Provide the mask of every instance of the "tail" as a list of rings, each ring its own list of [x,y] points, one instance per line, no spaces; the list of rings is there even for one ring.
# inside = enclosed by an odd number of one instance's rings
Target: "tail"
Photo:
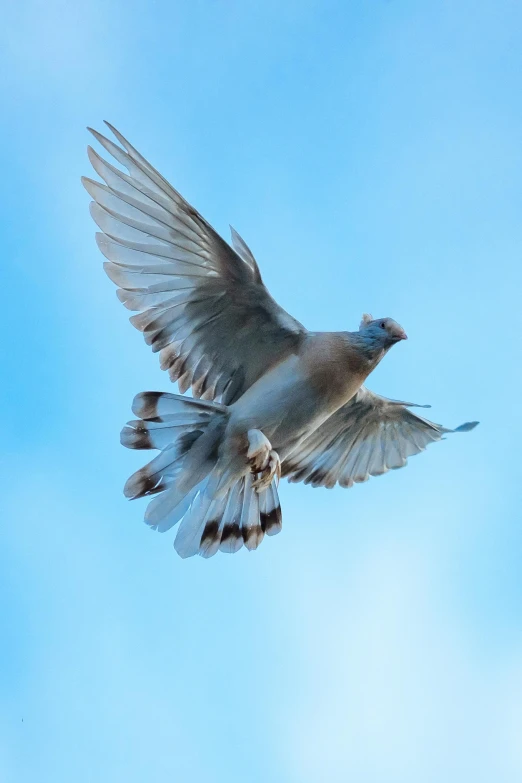
[[[188,557],[198,553],[204,557],[211,557],[219,550],[232,553],[238,551],[243,545],[252,550],[257,548],[265,535],[273,535],[281,531],[281,510],[275,481],[261,494],[252,488],[252,477],[249,472],[242,476],[223,494],[215,495],[213,488],[219,483],[214,473],[219,443],[225,428],[228,415],[227,407],[218,403],[158,392],[143,392],[134,398],[132,410],[139,419],[128,423],[121,432],[121,443],[128,448],[160,450],[160,454],[130,477],[124,487],[124,495],[131,499],[156,495],[146,509],[145,522],[162,533],[181,522],[174,544],[179,556]]]

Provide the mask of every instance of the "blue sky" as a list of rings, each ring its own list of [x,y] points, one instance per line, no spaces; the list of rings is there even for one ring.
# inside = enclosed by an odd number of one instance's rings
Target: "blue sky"
[[[82,3],[28,1],[3,4],[0,35],[2,195],[2,520],[0,555],[0,779],[5,783],[188,780],[198,783],[345,783],[514,782],[522,779],[522,561],[520,366],[522,138],[522,8],[516,0],[458,1],[214,0]],[[432,418],[449,426],[479,418],[481,428],[433,447],[406,468],[347,491],[282,485],[284,531],[255,552],[182,561],[174,553],[171,536],[151,533],[141,521],[145,504],[125,502],[121,486],[144,456],[120,448],[118,436],[134,394],[145,389],[169,390],[169,381],[128,320],[103,269],[79,176],[88,173],[86,124],[98,127],[110,119],[225,236],[231,222],[253,248],[274,297],[310,329],[355,329],[363,311],[398,319],[411,337],[380,364],[369,385],[381,394],[433,404]]]

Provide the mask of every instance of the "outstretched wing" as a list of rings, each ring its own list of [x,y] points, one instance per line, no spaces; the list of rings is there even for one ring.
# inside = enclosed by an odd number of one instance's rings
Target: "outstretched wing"
[[[168,370],[172,381],[177,381],[182,394],[191,386],[194,396],[231,403],[272,366],[296,350],[305,332],[305,328],[277,305],[263,284],[256,261],[244,240],[232,229],[233,250],[204,219],[113,127],[109,125],[121,147],[95,131],[91,131],[100,144],[127,170],[127,174],[107,162],[89,147],[88,154],[95,171],[106,184],[85,177],[82,181],[92,198],[91,215],[101,230],[96,236],[99,248],[108,260],[104,265],[106,273],[118,287],[117,296],[127,308],[138,313],[129,320],[141,331],[154,352],[159,352],[161,368]]]
[[[282,475],[288,477],[291,482],[305,481],[315,487],[321,486],[332,487],[337,483],[344,487],[349,487],[356,483],[406,465],[407,458],[421,452],[432,442],[440,440],[446,433],[470,431],[479,423],[470,421],[452,431],[412,413],[410,407],[429,407],[387,399],[361,387],[358,393],[346,404],[339,409],[290,453],[282,464]]]

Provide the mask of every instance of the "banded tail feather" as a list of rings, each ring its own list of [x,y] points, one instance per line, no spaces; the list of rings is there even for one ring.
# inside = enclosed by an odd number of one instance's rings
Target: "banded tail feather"
[[[131,476],[125,484],[124,493],[130,500],[160,492],[172,485],[175,478],[183,468],[184,459],[194,444],[199,439],[215,416],[224,414],[227,410],[223,405],[183,397],[179,395],[155,392],[142,392],[133,399],[132,412],[141,418],[126,423],[120,434],[120,443],[130,449],[157,449],[162,452],[150,462]]]
[[[216,492],[218,481],[214,471],[220,439],[228,416],[227,406],[221,404],[167,393],[146,392],[136,395],[131,409],[138,418],[127,423],[122,430],[120,438],[123,445],[133,449],[157,449],[160,453],[146,465],[134,473],[125,483],[124,494],[130,499],[154,496],[145,511],[145,523],[162,533],[180,523],[174,546],[179,555],[183,558],[198,554],[208,559],[218,551],[234,553],[244,546],[250,550],[257,549],[265,535],[274,535],[282,529],[282,519],[276,480],[260,494],[253,487],[253,476],[249,471],[223,493]]]
[[[265,534],[273,535],[281,531],[282,525],[282,517],[275,479],[267,490],[258,494],[252,486],[253,476],[248,472],[222,496],[214,497],[207,491],[210,483],[208,479],[203,482],[182,519],[174,544],[175,549],[181,557],[185,558],[198,554],[205,558],[211,557],[219,551],[227,553],[235,553],[244,546],[252,552],[262,543]]]

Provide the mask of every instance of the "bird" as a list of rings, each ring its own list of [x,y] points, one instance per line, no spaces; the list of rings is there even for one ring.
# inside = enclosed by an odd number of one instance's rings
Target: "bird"
[[[90,212],[99,229],[95,239],[105,259],[104,270],[116,287],[119,301],[134,314],[129,320],[159,357],[161,367],[178,386],[179,394],[153,391],[138,393],[131,406],[135,417],[122,428],[120,442],[127,448],[160,451],[153,459],[127,479],[123,492],[128,499],[149,498],[144,522],[161,533],[178,525],[173,547],[182,558],[198,554],[208,559],[219,551],[233,554],[243,547],[254,551],[265,537],[280,533],[283,524],[277,485],[282,477],[317,487],[347,487],[406,465],[407,459],[450,433],[471,431],[479,422],[468,422],[452,430],[425,419],[411,409],[431,407],[383,397],[369,390],[363,383],[392,347],[408,338],[403,328],[390,317],[376,318],[364,313],[357,331],[311,332],[276,303],[264,284],[254,254],[232,226],[230,245],[204,219],[111,124],[106,123],[116,142],[89,128],[98,143],[121,168],[108,161],[89,145],[88,158],[100,180],[81,178],[91,198]]]

